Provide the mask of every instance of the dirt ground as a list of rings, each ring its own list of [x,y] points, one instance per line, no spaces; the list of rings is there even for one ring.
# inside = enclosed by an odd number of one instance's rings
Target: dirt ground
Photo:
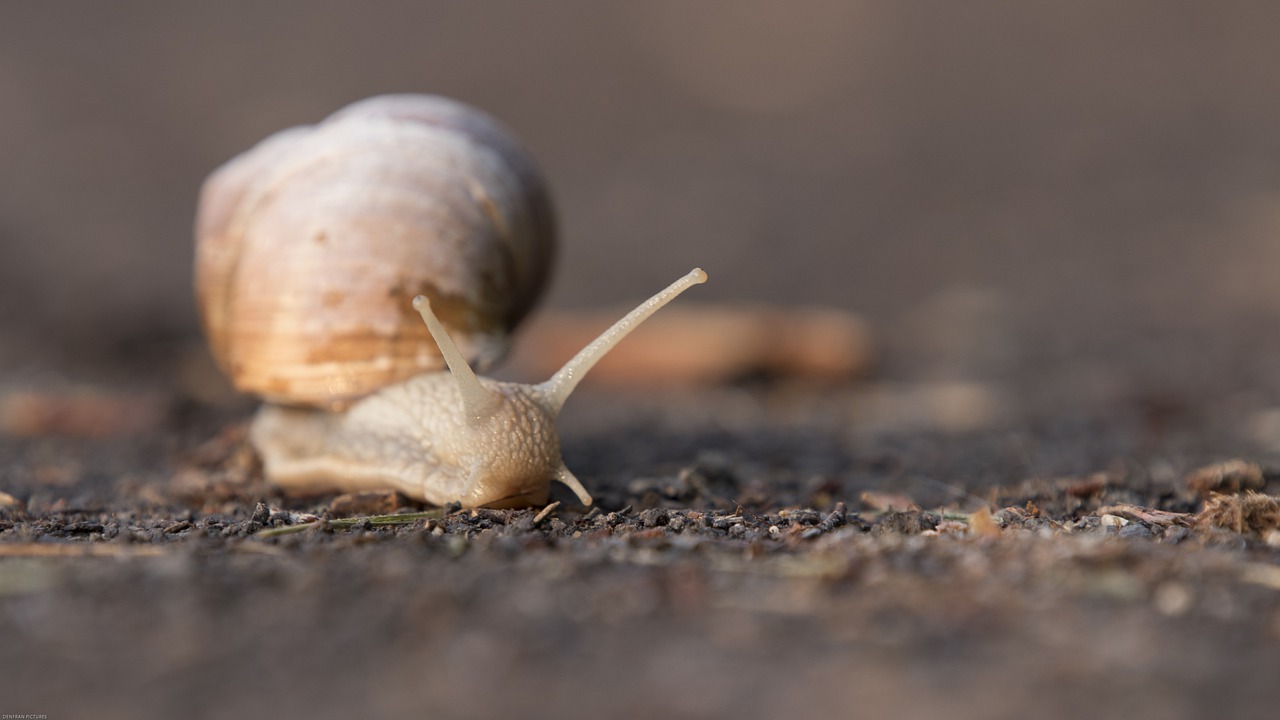
[[[830,416],[866,401],[864,391],[762,385],[647,398],[598,392],[577,399],[566,433],[566,458],[597,494],[599,509],[586,513],[569,498],[542,518],[537,510],[448,512],[395,525],[313,523],[300,533],[275,534],[288,524],[343,514],[333,498],[287,499],[262,485],[242,436],[241,412],[178,411],[164,429],[127,440],[42,438],[1,442],[8,491],[25,504],[0,514],[0,621],[6,704],[56,717],[409,714],[445,717],[560,716],[776,717],[787,714],[995,717],[1072,716],[1084,711],[1191,718],[1222,711],[1261,712],[1276,698],[1272,674],[1280,655],[1280,551],[1230,514],[1209,521],[1179,472],[1234,444],[1185,418],[1154,439],[1152,427],[1105,418],[957,433],[894,430],[864,435]],[[355,512],[423,511],[412,503],[381,500]],[[1032,474],[1031,463],[1049,471],[1077,463],[1097,473],[1067,476]],[[1264,474],[1245,474],[1258,490],[1280,491]],[[1275,528],[1280,509],[1257,525]]]
[[[1280,223],[1280,107],[1273,9],[1191,3],[968,4],[963,11],[905,3],[704,4],[488,3],[225,3],[196,10],[140,1],[5,6],[0,23],[0,599],[0,714],[106,718],[275,716],[582,717],[1146,717],[1263,716],[1280,697],[1280,295],[1272,278]],[[275,129],[317,119],[349,100],[394,89],[442,92],[488,107],[527,140],[552,180],[565,230],[550,309],[628,305],[695,264],[712,280],[679,300],[834,306],[862,317],[872,339],[863,373],[837,380],[760,373],[686,388],[584,384],[561,418],[565,461],[598,499],[590,511],[557,489],[558,507],[507,511],[430,509],[393,496],[288,498],[266,484],[243,435],[255,403],[230,391],[202,348],[189,296],[190,229],[198,181],[214,166]],[[532,367],[525,347],[505,373]]]

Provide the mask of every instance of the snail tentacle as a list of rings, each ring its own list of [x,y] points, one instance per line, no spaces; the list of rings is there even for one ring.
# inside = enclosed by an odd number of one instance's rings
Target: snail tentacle
[[[430,301],[426,296],[420,295],[413,300],[413,307],[421,316],[442,354],[459,390],[467,419],[472,422],[491,416],[501,401],[500,397],[480,383],[479,379],[430,307]]]
[[[708,275],[700,268],[696,268],[640,305],[617,322],[579,352],[548,380],[536,386],[537,394],[548,413],[554,417],[558,415],[568,397],[586,374],[596,363],[642,322],[693,285],[705,283]]]
[[[566,486],[575,494],[584,506],[591,506],[593,503],[593,498],[581,483],[566,466],[562,463],[557,470],[554,479]]]

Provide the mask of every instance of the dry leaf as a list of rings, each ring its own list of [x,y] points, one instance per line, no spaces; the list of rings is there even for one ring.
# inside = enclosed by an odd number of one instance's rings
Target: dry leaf
[[[971,531],[975,536],[982,537],[999,537],[1002,531],[1000,527],[995,521],[990,512],[986,507],[981,509],[969,515],[969,526]]]

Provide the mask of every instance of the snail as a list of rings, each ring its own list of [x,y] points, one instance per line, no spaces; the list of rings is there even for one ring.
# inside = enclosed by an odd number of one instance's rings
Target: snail
[[[697,268],[627,314],[541,385],[508,384],[475,375],[505,355],[509,335],[543,292],[554,251],[554,223],[548,194],[530,156],[496,121],[472,108],[438,96],[392,95],[358,101],[314,126],[281,131],[214,171],[203,185],[196,225],[195,295],[212,354],[237,388],[265,399],[249,430],[269,481],[290,491],[315,492],[390,488],[438,506],[455,501],[466,507],[513,507],[546,503],[552,480],[566,485],[587,506],[593,499],[563,463],[555,421],[565,401],[592,366],[639,323],[707,275]]]

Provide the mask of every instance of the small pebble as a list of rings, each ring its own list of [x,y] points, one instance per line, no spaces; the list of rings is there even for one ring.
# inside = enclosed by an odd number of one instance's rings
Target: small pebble
[[[801,509],[787,512],[786,517],[795,523],[803,525],[817,525],[822,521],[822,517],[817,511],[808,509]]]
[[[721,516],[712,518],[710,523],[711,527],[724,530],[728,530],[733,527],[740,526],[742,522],[742,518],[735,516]]]
[[[104,527],[101,523],[87,522],[77,522],[68,524],[63,527],[64,532],[70,534],[103,533]]]
[[[1101,516],[1099,520],[1100,524],[1103,528],[1120,528],[1129,524],[1128,520],[1120,516],[1109,514]]]
[[[668,513],[665,509],[653,508],[641,512],[639,518],[644,527],[649,528],[667,525],[669,521]]]
[[[1135,522],[1121,528],[1118,533],[1118,537],[1133,539],[1133,538],[1144,539],[1149,539],[1153,537],[1153,533],[1146,525]]]
[[[1186,540],[1191,537],[1192,531],[1184,526],[1173,525],[1166,529],[1163,535],[1163,541],[1172,544],[1177,544]]]

